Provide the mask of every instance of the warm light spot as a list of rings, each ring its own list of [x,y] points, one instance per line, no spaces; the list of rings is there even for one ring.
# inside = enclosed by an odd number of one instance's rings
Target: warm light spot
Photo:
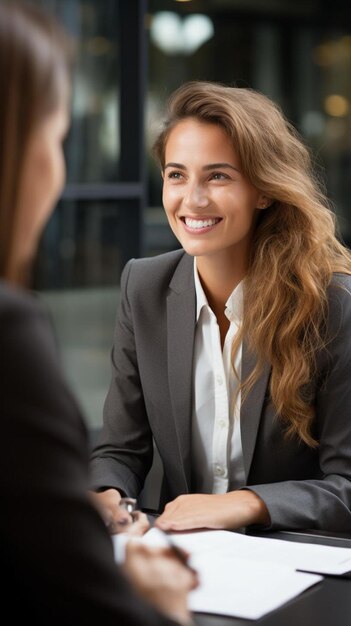
[[[347,35],[336,40],[325,42],[319,45],[314,49],[312,54],[313,60],[316,64],[322,67],[327,67],[337,63],[348,63],[351,59],[351,36]]]
[[[341,38],[341,42],[344,46],[349,48],[350,50],[351,48],[351,35],[346,35]]]
[[[316,64],[323,67],[326,67],[332,64],[334,60],[334,54],[333,47],[331,43],[324,43],[315,48],[313,52],[313,59]]]
[[[333,94],[328,96],[325,100],[324,106],[327,113],[334,117],[343,117],[348,114],[350,108],[349,101],[343,96],[337,94]]]

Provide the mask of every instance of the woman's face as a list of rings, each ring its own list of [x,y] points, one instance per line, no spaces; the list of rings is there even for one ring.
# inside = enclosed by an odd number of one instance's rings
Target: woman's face
[[[239,160],[229,138],[223,129],[217,125],[200,122],[193,118],[188,118],[178,123],[171,131],[166,145],[163,178],[163,202],[169,223],[175,235],[187,253],[194,256],[224,255],[232,260],[242,256],[247,257],[258,210],[267,204],[264,197],[242,174]]]
[[[23,173],[19,191],[18,206],[18,218],[16,236],[17,262],[22,265],[30,261],[35,254],[39,238],[62,191],[65,181],[65,163],[63,151],[63,141],[69,125],[69,116],[67,104],[62,104],[58,109],[44,118],[34,130],[30,139],[24,161]]]

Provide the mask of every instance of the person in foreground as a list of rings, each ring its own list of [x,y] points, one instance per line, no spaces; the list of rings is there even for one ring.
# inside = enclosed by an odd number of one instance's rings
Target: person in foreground
[[[153,258],[130,260],[122,273],[120,303],[112,354],[112,378],[104,409],[104,426],[91,460],[93,484],[101,501],[118,504],[120,493],[137,497],[152,462],[153,438],[165,468],[157,526],[174,531],[200,528],[241,529],[256,525],[263,529],[322,529],[332,531],[351,531],[351,254],[336,237],[334,215],[314,173],[308,149],[277,105],[257,91],[195,80],[177,89],[170,99],[167,119],[154,146],[163,179],[163,202],[169,223],[182,248]]]
[[[86,428],[78,407],[67,386],[59,367],[51,328],[45,312],[30,290],[30,268],[41,232],[62,189],[65,173],[62,144],[69,122],[69,82],[68,59],[63,32],[49,17],[30,4],[0,3],[0,131],[0,369],[2,448],[0,467],[2,504],[0,525],[1,531],[2,597],[14,623],[91,625],[167,626],[192,623],[187,606],[188,592],[197,585],[197,577],[167,549],[151,549],[139,543],[127,542],[125,566],[118,567],[115,561],[111,538],[105,524],[113,521],[103,517],[93,504],[89,486],[89,457]],[[133,529],[145,530],[145,520],[140,516]],[[118,523],[128,515],[121,509],[114,520]]]

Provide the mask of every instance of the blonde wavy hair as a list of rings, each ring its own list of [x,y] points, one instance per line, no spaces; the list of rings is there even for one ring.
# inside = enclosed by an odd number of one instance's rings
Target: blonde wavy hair
[[[351,273],[351,253],[337,238],[335,215],[323,191],[322,183],[317,178],[309,151],[296,130],[285,117],[278,105],[265,96],[251,89],[232,87],[208,82],[194,81],[185,84],[174,92],[168,103],[168,117],[153,147],[154,154],[163,170],[166,144],[170,133],[180,120],[191,117],[203,122],[221,126],[230,138],[241,165],[242,172],[249,182],[270,199],[269,208],[260,212],[254,235],[244,290],[244,318],[242,327],[233,344],[234,355],[243,336],[249,349],[257,355],[256,366],[241,386],[243,402],[267,361],[271,365],[270,394],[276,412],[285,423],[287,436],[296,435],[312,448],[318,444],[312,435],[312,423],[315,411],[307,390],[316,369],[316,355],[326,344],[327,290],[334,272]]]

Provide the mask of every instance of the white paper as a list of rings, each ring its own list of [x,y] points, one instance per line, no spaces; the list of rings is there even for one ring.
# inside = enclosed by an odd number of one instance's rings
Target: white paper
[[[283,540],[250,536],[228,531],[195,531],[183,533],[173,534],[170,536],[174,542],[190,552],[196,552],[203,551],[207,554],[213,551],[217,554],[225,554],[236,557],[252,560],[256,562],[270,562],[289,566],[293,569],[322,574],[341,575],[351,570],[351,552],[349,548],[336,547],[314,544],[292,542]],[[152,528],[145,536],[144,540],[150,544],[163,541],[157,528]]]
[[[320,581],[323,577],[313,574],[299,573],[285,566],[261,562],[254,563],[247,560],[223,555],[217,556],[212,552],[212,558],[196,556],[192,559],[192,563],[200,575],[200,586],[190,594],[189,607],[191,611],[229,615],[249,619],[258,619],[267,613],[277,608],[298,595],[306,589]]]
[[[190,554],[189,563],[199,572],[200,586],[189,594],[189,607],[191,611],[235,616],[248,619],[257,619],[295,597],[306,589],[323,579],[319,575],[297,572],[293,566],[272,561],[269,553],[266,559],[255,560],[253,557],[245,558],[245,550],[240,539],[251,539],[242,535],[225,531],[196,531],[186,533],[170,534],[171,540]],[[153,528],[139,540],[151,546],[168,545],[167,539],[160,530]],[[113,539],[115,548],[116,560],[120,560],[121,552],[119,548],[120,539],[117,534]]]

